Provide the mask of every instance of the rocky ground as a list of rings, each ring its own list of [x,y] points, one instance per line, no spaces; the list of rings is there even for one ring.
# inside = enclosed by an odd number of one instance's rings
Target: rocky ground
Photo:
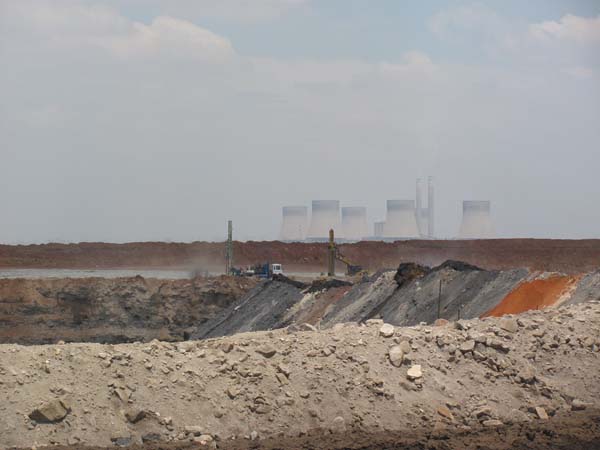
[[[239,334],[224,338],[176,343],[159,342],[114,345],[76,344],[38,346],[0,345],[0,447],[28,448],[54,444],[73,448],[140,445],[146,448],[326,448],[388,448],[441,449],[466,448],[597,448],[600,437],[600,303],[594,300],[585,303],[510,316],[398,328],[374,319],[364,325],[338,324],[324,331],[305,325],[276,331]]]

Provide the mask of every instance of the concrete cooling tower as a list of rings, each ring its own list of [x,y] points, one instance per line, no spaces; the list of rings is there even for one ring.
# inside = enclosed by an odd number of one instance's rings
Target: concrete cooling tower
[[[346,240],[359,241],[366,237],[368,234],[367,211],[366,207],[342,207],[341,211],[342,213],[342,231],[343,235]]]
[[[492,223],[490,201],[463,201],[463,217],[458,236],[461,239],[486,239],[495,237],[495,232]]]
[[[416,217],[415,200],[387,200],[387,210],[386,219],[383,231],[385,239],[394,238],[400,239],[407,238],[418,238],[420,235]]]
[[[305,206],[284,206],[282,209],[282,224],[280,238],[283,241],[301,241],[305,239],[308,231],[308,208]]]
[[[334,228],[336,238],[343,238],[340,220],[340,210],[339,201],[335,200],[312,200],[312,214],[311,221],[307,237],[308,240],[317,241],[329,240],[329,230]]]
[[[379,221],[381,222],[375,222],[374,225],[374,237],[378,238],[382,238],[383,236],[384,230],[384,226],[385,222],[383,221]]]

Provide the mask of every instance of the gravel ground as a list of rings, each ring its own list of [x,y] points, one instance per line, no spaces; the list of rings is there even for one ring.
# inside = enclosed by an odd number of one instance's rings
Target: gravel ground
[[[278,331],[240,334],[224,338],[176,343],[154,341],[143,344],[73,344],[38,346],[0,345],[0,447],[28,448],[46,445],[64,445],[75,448],[144,444],[146,448],[182,448],[192,443],[197,448],[277,448],[309,448],[374,448],[378,438],[394,449],[414,435],[413,448],[459,448],[461,442],[494,449],[501,437],[525,443],[539,441],[541,449],[552,433],[564,448],[591,448],[588,443],[599,439],[596,412],[600,406],[600,303],[590,302],[578,305],[525,313],[520,316],[464,321],[437,326],[395,327],[374,319],[364,325],[340,324],[324,331]],[[569,419],[579,424],[570,432]]]

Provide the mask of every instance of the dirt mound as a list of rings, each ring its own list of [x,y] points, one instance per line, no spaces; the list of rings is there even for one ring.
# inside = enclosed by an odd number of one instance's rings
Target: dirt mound
[[[461,261],[452,260],[448,260],[431,270],[439,270],[450,269],[463,272],[468,271],[482,271],[483,269],[468,263]]]
[[[597,272],[590,273],[583,276],[572,296],[566,302],[566,304],[575,304],[595,300],[600,300],[600,271],[595,271]]]
[[[340,244],[340,250],[348,259],[372,271],[397,266],[399,262],[413,262],[432,267],[449,259],[462,261],[489,270],[504,270],[522,267],[534,270],[574,273],[594,271],[600,266],[600,240],[497,239],[493,240],[414,240],[389,243],[372,241],[353,244]],[[0,268],[173,268],[193,271],[208,270],[221,273],[224,265],[224,243],[193,242],[187,243],[146,242],[142,243],[115,244],[103,243],[55,244],[15,246],[0,245]],[[327,244],[312,243],[256,242],[234,242],[235,265],[246,265],[268,261],[282,263],[288,272],[300,271],[319,272],[327,268]]]
[[[274,280],[262,281],[245,295],[238,299],[214,318],[198,326],[192,334],[192,339],[200,339],[224,336],[242,332],[265,330],[284,327],[291,323],[291,319],[284,319],[289,310],[303,298],[303,289],[285,281]]]
[[[398,268],[394,277],[394,279],[399,287],[401,287],[406,283],[418,278],[421,278],[427,274],[432,270],[428,267],[413,263],[401,263]]]
[[[251,333],[203,341],[112,345],[78,344],[35,346],[0,345],[0,397],[6,400],[0,403],[0,448],[60,445],[78,448],[136,444],[151,448],[183,448],[192,444],[199,448],[248,448],[285,446],[345,448],[349,438],[358,437],[349,448],[373,448],[376,442],[387,443],[393,440],[418,448],[458,448],[460,442],[491,449],[501,441],[522,448],[554,442],[586,446],[600,438],[594,413],[600,408],[600,304],[590,303],[531,312],[512,318],[461,321],[459,325],[402,328],[382,327],[382,322],[371,321],[365,326],[346,324],[324,331]],[[33,419],[36,409],[52,419],[48,424]],[[583,430],[577,437],[563,429],[571,424]],[[60,411],[51,411],[54,404],[62,406]]]
[[[272,280],[275,281],[289,284],[290,285],[299,289],[304,289],[308,287],[309,285],[305,283],[292,279],[281,274],[275,274],[272,276]]]
[[[334,278],[323,278],[315,280],[311,283],[309,288],[304,292],[309,293],[313,293],[330,289],[335,288],[343,287],[352,286],[351,282]]]
[[[577,277],[553,275],[546,278],[540,278],[522,282],[512,291],[497,305],[489,311],[482,315],[485,317],[493,316],[498,317],[507,314],[515,314],[534,309],[541,309],[555,304],[568,289],[572,287],[578,281]]]
[[[529,274],[525,269],[502,271],[487,271],[459,262],[451,262],[432,270],[415,264],[402,264],[396,273],[387,272],[374,281],[368,281],[356,284],[343,298],[327,310],[322,323],[328,327],[340,322],[354,321],[359,322],[374,318],[381,318],[394,325],[416,325],[422,322],[432,323],[439,318],[450,320],[478,317],[497,305],[518,284]]]
[[[198,325],[211,319],[251,289],[256,283],[254,279],[226,277],[198,278],[191,280],[169,280],[147,279],[140,277],[112,279],[98,278],[76,279],[0,279],[0,342],[15,342],[27,344],[55,343],[60,341],[117,343],[122,342],[147,341],[157,338],[164,340],[182,340]]]

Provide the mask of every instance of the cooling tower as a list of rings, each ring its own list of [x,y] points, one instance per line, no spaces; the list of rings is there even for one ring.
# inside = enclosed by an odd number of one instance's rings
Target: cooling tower
[[[491,210],[489,201],[463,201],[463,217],[459,233],[459,239],[482,239],[493,238],[495,234],[491,218]]]
[[[343,235],[346,240],[360,241],[368,235],[367,211],[366,207],[341,207],[342,219],[342,231]]]
[[[308,208],[304,206],[284,206],[282,209],[282,224],[280,237],[282,241],[300,241],[306,238],[308,226]]]
[[[419,238],[419,231],[416,219],[415,200],[387,200],[387,213],[384,228],[384,238]]]
[[[329,230],[333,228],[337,239],[338,238],[343,238],[340,220],[340,210],[339,201],[335,200],[312,200],[312,216],[307,238],[309,240],[317,241],[329,239]]]
[[[385,222],[383,221],[379,221],[381,222],[375,222],[374,225],[374,237],[378,238],[382,238],[383,236],[384,230],[384,226]]]

